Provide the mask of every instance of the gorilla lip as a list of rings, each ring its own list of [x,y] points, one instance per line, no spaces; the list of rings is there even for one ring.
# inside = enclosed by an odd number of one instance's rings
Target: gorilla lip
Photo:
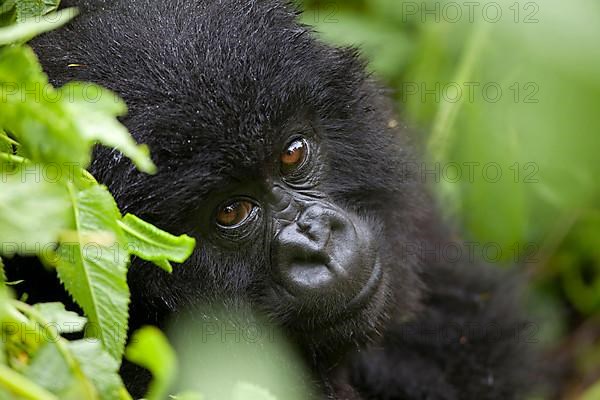
[[[305,332],[317,331],[329,326],[334,326],[338,324],[341,318],[351,316],[357,311],[362,310],[367,303],[376,296],[382,286],[384,271],[382,264],[380,263],[379,256],[377,256],[372,266],[370,275],[362,290],[349,300],[346,304],[335,311],[330,309],[330,315],[327,319],[321,320],[321,322],[310,327],[302,325],[301,330]],[[299,300],[297,296],[293,294],[290,290],[283,285],[279,284],[275,284],[273,288],[277,293],[279,298],[286,298],[290,301],[294,302]],[[292,320],[291,325],[298,327]]]

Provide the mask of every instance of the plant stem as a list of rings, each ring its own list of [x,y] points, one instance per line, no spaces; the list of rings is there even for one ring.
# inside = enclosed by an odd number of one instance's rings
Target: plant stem
[[[31,400],[58,400],[58,398],[48,391],[32,382],[23,376],[4,365],[0,365],[0,386],[10,392],[16,395],[20,398]]]

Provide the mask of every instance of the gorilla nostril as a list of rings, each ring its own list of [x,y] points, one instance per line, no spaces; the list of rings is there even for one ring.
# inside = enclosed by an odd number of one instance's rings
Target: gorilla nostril
[[[305,234],[310,232],[311,228],[311,224],[305,221],[306,220],[299,219],[301,220],[296,221],[296,223],[300,232],[305,233]]]
[[[301,214],[296,222],[298,228],[298,232],[302,233],[307,236],[311,240],[321,242],[327,241],[330,234],[332,221],[330,213],[327,212],[325,208],[317,206],[312,206],[308,208]]]

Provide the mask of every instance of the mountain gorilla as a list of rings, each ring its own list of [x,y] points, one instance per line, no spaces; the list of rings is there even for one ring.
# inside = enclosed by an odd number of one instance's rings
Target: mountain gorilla
[[[447,260],[439,251],[453,240],[439,220],[420,180],[410,143],[391,112],[390,103],[364,68],[364,63],[353,48],[337,48],[319,42],[311,30],[297,21],[298,10],[283,0],[174,0],[66,1],[81,8],[83,14],[61,30],[40,37],[32,43],[54,85],[73,80],[98,82],[121,95],[129,105],[129,115],[122,120],[139,142],[148,144],[159,172],[152,176],[138,172],[118,151],[98,147],[91,170],[98,180],[109,187],[123,211],[134,213],[164,229],[196,237],[198,245],[192,257],[170,275],[134,259],[129,276],[132,293],[131,329],[146,323],[159,324],[197,303],[251,308],[280,326],[304,358],[322,399],[521,399],[526,383],[523,325],[506,279],[471,260]],[[143,393],[141,374],[124,367],[125,381],[135,394]]]

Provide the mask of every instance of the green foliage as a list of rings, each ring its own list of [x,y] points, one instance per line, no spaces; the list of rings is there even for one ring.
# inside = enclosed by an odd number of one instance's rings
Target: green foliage
[[[132,339],[132,343],[128,348],[126,354],[126,358],[130,361],[142,366],[151,372],[154,378],[152,383],[146,396],[147,400],[159,400],[164,398],[176,375],[177,367],[175,354],[174,353],[161,331],[153,327],[144,327],[135,333]]]
[[[24,170],[19,168],[1,176],[5,181],[1,183],[0,200],[0,240],[4,245],[2,251],[4,256],[11,256],[18,252],[22,254],[27,254],[31,251],[35,253],[39,243],[50,243],[58,237],[59,233],[69,225],[68,206],[68,193],[64,187],[41,180],[23,180],[19,179]],[[0,153],[0,161],[2,156],[9,153]],[[7,244],[15,243],[14,247]],[[41,203],[39,199],[45,199]]]
[[[184,236],[176,237],[158,229],[154,226],[145,222],[134,215],[128,214],[118,223],[124,232],[127,242],[130,247],[129,251],[133,254],[145,260],[151,261],[161,268],[168,272],[172,272],[172,267],[168,260],[182,263],[191,255],[195,245],[195,241],[191,238]]]
[[[82,332],[87,322],[86,318],[80,316],[74,312],[66,310],[64,304],[57,302],[51,303],[38,303],[33,306],[35,310],[42,318],[56,329],[59,334]]]
[[[93,146],[99,143],[116,148],[133,161],[142,172],[153,173],[156,169],[145,146],[137,145],[126,129],[116,118],[126,114],[126,105],[116,95],[96,85],[77,82],[56,89],[50,85],[32,50],[21,43],[38,34],[66,23],[76,12],[72,8],[48,16],[58,5],[58,1],[18,1],[0,1],[0,129],[0,256],[36,255],[49,267],[55,269],[63,285],[84,312],[85,317],[67,309],[60,303],[28,304],[12,299],[7,291],[3,265],[0,258],[0,328],[3,340],[0,344],[0,398],[48,399],[131,399],[118,374],[127,335],[129,292],[127,281],[127,268],[132,254],[151,261],[170,272],[172,268],[170,261],[181,263],[191,255],[196,241],[184,235],[178,237],[168,234],[132,215],[122,217],[111,194],[87,172]],[[174,355],[165,339],[157,331],[143,330],[129,353],[144,366],[152,366],[157,379],[150,397],[162,398],[168,388],[168,375],[175,367]],[[150,360],[170,360],[166,371]],[[60,335],[76,336],[85,331],[84,339],[69,341]]]
[[[56,267],[60,279],[67,290],[82,308],[90,321],[86,334],[90,336],[99,338],[112,356],[118,360],[123,351],[126,335],[129,298],[129,292],[126,280],[128,259],[128,253],[121,251],[118,244],[123,242],[122,235],[117,222],[121,216],[112,197],[106,188],[98,185],[76,192],[72,184],[68,184],[74,215],[75,237],[66,242],[61,242],[57,251],[58,261]],[[98,232],[101,236],[93,235]]]
[[[75,9],[71,8],[62,10],[42,21],[30,20],[26,20],[22,18],[23,21],[17,24],[8,26],[0,29],[0,45],[5,45],[21,41],[26,41],[34,37],[39,34],[55,29],[63,25],[76,15]],[[16,19],[21,19],[17,15]],[[0,27],[2,23],[0,19]],[[20,15],[20,13],[15,14]]]

